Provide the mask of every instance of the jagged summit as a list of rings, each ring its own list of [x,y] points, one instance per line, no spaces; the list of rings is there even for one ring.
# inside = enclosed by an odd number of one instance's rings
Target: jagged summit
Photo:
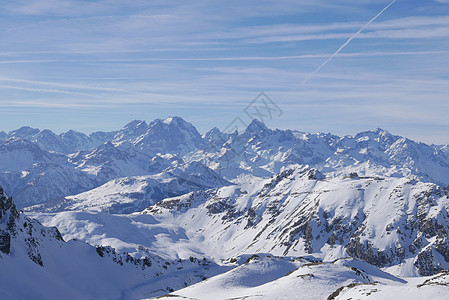
[[[269,130],[267,126],[264,123],[257,119],[253,119],[249,125],[247,127],[244,133],[244,134],[249,135],[257,133],[261,133],[265,131]]]
[[[145,121],[139,120],[134,120],[125,125],[122,130],[125,132],[130,133],[137,135],[144,134],[148,129],[148,125]]]
[[[60,232],[55,228],[44,228],[39,222],[30,219],[19,213],[13,201],[12,197],[8,197],[4,190],[0,186],[0,251],[5,254],[9,254],[19,252],[26,250],[21,247],[25,247],[30,260],[39,265],[43,266],[42,257],[40,251],[40,243],[47,241],[63,241]]]
[[[168,117],[164,119],[157,119],[150,123],[150,127],[155,126],[162,124],[168,125],[168,128],[182,128],[187,130],[193,133],[197,132],[196,128],[190,123],[186,121],[183,118],[175,116],[173,117]]]
[[[168,124],[172,124],[172,123],[177,126],[183,126],[188,123],[183,119],[182,118],[177,116],[172,116],[174,117],[168,117],[162,120],[163,123]]]

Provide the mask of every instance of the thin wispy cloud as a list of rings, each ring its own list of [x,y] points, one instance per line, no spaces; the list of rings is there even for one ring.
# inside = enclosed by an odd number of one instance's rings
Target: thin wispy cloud
[[[184,57],[166,58],[138,58],[132,59],[128,58],[110,59],[77,59],[69,60],[71,59],[39,60],[6,60],[0,61],[0,64],[19,64],[38,63],[60,63],[64,62],[69,63],[109,63],[138,62],[144,63],[146,62],[183,61],[187,62],[192,61],[260,61],[280,60],[315,59],[327,58],[332,54],[328,53],[321,54],[309,54],[285,56],[252,56],[230,57],[198,57],[188,58]],[[403,56],[441,54],[449,54],[449,50],[437,50],[433,51],[414,51],[368,52],[337,53],[339,57],[366,57],[389,56]],[[103,88],[97,87],[86,87],[86,89],[96,89],[100,90]],[[131,79],[134,77],[127,77],[121,79]],[[4,80],[1,77],[0,80]]]

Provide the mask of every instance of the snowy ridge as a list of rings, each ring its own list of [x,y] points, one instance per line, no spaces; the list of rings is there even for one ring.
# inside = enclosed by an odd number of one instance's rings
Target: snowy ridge
[[[82,133],[71,130],[65,133],[58,135],[49,130],[41,130],[25,126],[10,132],[8,134],[4,133],[0,133],[0,140],[14,139],[21,139],[30,141],[38,145],[42,150],[57,152],[64,154],[68,154],[84,149],[90,149],[98,146],[112,139],[116,132],[107,133],[105,132],[94,132],[88,136]]]
[[[163,200],[143,212],[151,214],[160,220],[169,220],[187,230],[201,232],[210,245],[219,245],[222,257],[246,253],[268,252],[277,255],[306,255],[311,254],[326,260],[332,260],[346,256],[353,256],[380,267],[390,267],[395,273],[408,276],[429,275],[449,268],[449,240],[446,234],[449,230],[449,219],[447,210],[449,206],[448,191],[434,184],[424,183],[407,178],[338,177],[327,178],[315,169],[297,166],[285,170],[271,179],[250,187],[236,185],[201,193],[195,193]]]
[[[204,154],[197,153],[201,160],[207,161],[208,165],[214,169],[224,169],[225,178],[232,179],[242,173],[246,174],[250,173],[256,176],[270,176],[279,172],[282,167],[292,164],[310,165],[327,174],[348,174],[356,171],[365,176],[392,176],[396,177],[415,176],[423,181],[428,181],[443,185],[449,185],[449,157],[444,146],[427,145],[422,143],[417,143],[408,139],[393,135],[384,130],[380,129],[360,133],[355,136],[347,136],[342,138],[329,134],[318,134],[300,133],[287,130],[271,130],[255,119],[245,132],[237,136],[232,136],[217,149],[209,147]],[[234,169],[231,173],[228,169]]]

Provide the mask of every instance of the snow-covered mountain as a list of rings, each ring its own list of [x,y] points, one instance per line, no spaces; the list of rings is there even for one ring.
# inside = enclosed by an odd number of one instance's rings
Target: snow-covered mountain
[[[23,139],[11,138],[0,144],[0,184],[6,187],[5,189],[17,199],[20,207],[53,200],[67,195],[74,194],[93,188],[99,184],[97,178],[75,168],[73,164],[69,163],[66,156],[58,153],[50,152],[43,150],[35,143]]]
[[[279,172],[282,167],[291,164],[310,165],[325,173],[334,174],[348,174],[354,171],[367,176],[393,176],[400,177],[413,175],[422,180],[444,185],[449,185],[449,157],[445,146],[428,145],[390,134],[386,130],[379,129],[360,133],[354,136],[339,137],[331,134],[314,134],[295,132],[288,130],[271,130],[258,120],[254,120],[241,135],[229,135],[227,140],[219,147],[209,147],[189,157],[206,161],[209,166],[214,169],[224,169],[223,173],[227,179],[233,179],[240,174],[251,173],[258,177],[271,176]]]
[[[126,142],[131,144],[143,152],[153,156],[159,153],[165,154],[169,153],[184,154],[191,151],[203,148],[206,145],[201,136],[194,126],[179,117],[170,117],[163,120],[159,119],[147,124],[143,121],[134,121],[128,124],[114,136],[112,141],[116,146]]]
[[[172,260],[152,254],[145,248],[140,248],[141,257],[119,252],[108,246],[92,246],[78,240],[72,240],[65,242],[56,228],[48,228],[18,212],[11,198],[0,188],[0,268],[0,297],[6,299],[138,299],[160,296],[157,299],[228,299],[249,298],[256,297],[262,299],[345,299],[359,297],[373,294],[383,299],[393,298],[398,299],[405,295],[410,299],[443,299],[447,295],[448,273],[443,273],[423,278],[400,278],[393,276],[357,259],[342,259],[327,263],[309,258],[293,257],[277,257],[269,254],[243,255],[226,259],[218,265],[206,258],[200,259],[193,257]],[[141,214],[139,218],[152,218]]]
[[[49,130],[41,130],[27,126],[25,126],[10,132],[8,134],[4,133],[0,133],[0,140],[13,139],[21,139],[30,141],[38,145],[43,150],[56,152],[64,154],[67,154],[75,152],[79,150],[95,148],[104,143],[111,140],[114,136],[116,132],[94,132],[88,136],[82,133],[71,130],[65,133],[58,135]]]
[[[25,222],[33,222],[40,245],[57,245],[36,248],[45,267],[52,264],[53,255],[47,256],[47,249],[62,248],[88,264],[97,265],[99,258],[114,282],[126,276],[123,283],[110,291],[86,292],[85,286],[74,286],[73,295],[95,298],[141,298],[160,295],[220,273],[217,277],[167,296],[205,299],[218,298],[227,291],[234,297],[259,296],[269,299],[276,295],[292,294],[287,286],[321,289],[322,296],[340,299],[368,294],[400,293],[409,288],[424,297],[444,290],[447,279],[442,271],[449,269],[449,218],[448,214],[449,156],[448,146],[425,145],[378,129],[344,137],[320,133],[314,134],[288,130],[271,130],[255,119],[244,132],[225,133],[216,128],[202,135],[192,125],[177,116],[150,122],[132,121],[116,132],[86,135],[72,131],[60,135],[27,127],[0,136],[0,184],[30,216],[38,219],[46,226],[57,226],[63,240],[77,239],[84,242],[43,239],[53,231],[25,217],[14,208],[19,231],[26,232]],[[27,243],[31,238],[13,232],[5,225],[0,242],[18,240],[17,249],[28,255]],[[8,253],[4,262],[11,269],[28,256],[23,255],[16,261]],[[117,263],[127,270],[139,270],[116,274]],[[45,272],[59,278],[59,272],[51,268]],[[21,269],[35,268],[36,262],[32,261]],[[407,276],[433,276],[416,279]],[[7,296],[10,289],[0,290]],[[94,253],[85,257],[78,253]],[[56,258],[58,264],[64,264],[62,259]]]
[[[71,153],[82,150],[91,149],[97,147],[106,142],[111,140],[117,132],[100,132],[102,131],[92,133],[88,136],[83,133],[77,132],[70,129],[68,132],[60,134],[59,137],[67,148],[68,149],[66,153]]]
[[[166,228],[174,228],[172,233],[163,234],[163,241],[156,238],[129,244],[125,237],[115,235],[114,229],[108,227],[125,222],[131,217],[117,217],[113,220],[106,221],[81,213],[41,214],[37,216],[47,225],[56,226],[71,238],[83,238],[92,243],[103,243],[102,239],[119,241],[114,247],[136,251],[140,245],[160,255],[166,254],[169,247],[173,257],[191,256],[196,251],[218,260],[249,253],[270,253],[280,256],[312,256],[320,260],[329,261],[349,256],[357,258],[401,276],[431,275],[449,268],[449,217],[447,211],[449,207],[448,190],[431,183],[425,183],[408,178],[359,177],[355,175],[344,177],[326,177],[315,169],[308,167],[292,166],[270,179],[249,181],[245,183],[206,190],[200,190],[176,197],[167,198],[158,202],[141,213],[152,215],[149,228],[146,219],[134,218],[127,231],[131,233],[142,228],[155,236]],[[123,189],[123,197],[116,192],[111,195],[104,191],[105,198],[99,197],[102,193],[73,205],[68,209],[98,210],[109,211],[104,206],[127,199],[128,189]],[[97,228],[96,235],[100,240],[89,235],[90,228]],[[183,232],[184,238],[180,239],[177,232]],[[180,254],[172,249],[182,249]]]
[[[1,166],[0,182],[9,193],[14,196],[19,207],[56,200],[92,189],[114,179],[131,176],[144,176],[159,173],[170,167],[174,160],[185,163],[198,162],[204,164],[228,180],[237,182],[239,177],[249,175],[261,178],[268,178],[278,173],[282,168],[292,164],[309,165],[329,175],[347,175],[354,172],[364,176],[413,177],[425,182],[432,182],[443,186],[449,184],[449,153],[446,146],[428,145],[390,134],[384,130],[379,129],[341,138],[330,134],[312,134],[286,130],[271,130],[255,119],[243,133],[224,133],[215,128],[201,136],[192,125],[177,116],[148,123],[141,121],[133,121],[117,132],[106,133],[96,132],[89,136],[71,131],[58,136],[50,131],[23,127],[7,134],[4,141],[0,141],[0,161],[5,162]],[[51,174],[56,172],[58,178],[54,179]],[[9,163],[12,156],[15,163]],[[34,177],[25,175],[37,173]]]
[[[14,196],[19,207],[61,200],[66,196],[75,195],[90,190],[115,179],[132,176],[145,176],[159,173],[165,170],[169,174],[185,162],[175,154],[159,154],[152,156],[145,153],[155,148],[155,144],[147,144],[143,142],[155,133],[154,127],[158,128],[159,124],[168,131],[159,133],[162,138],[173,136],[177,136],[169,131],[176,131],[177,125],[181,128],[178,133],[185,129],[190,131],[184,138],[188,138],[190,133],[202,142],[198,132],[192,126],[179,118],[173,118],[170,122],[166,120],[152,123],[153,127],[144,125],[145,130],[141,129],[143,122],[132,122],[117,134],[95,133],[90,137],[112,138],[116,136],[115,142],[108,141],[95,148],[87,148],[71,154],[61,154],[72,152],[59,149],[77,149],[81,145],[92,146],[94,143],[81,134],[71,131],[62,135],[62,139],[66,144],[60,143],[56,150],[60,138],[49,131],[41,131],[26,127],[10,133],[11,137],[0,143],[0,182],[10,194]],[[215,180],[226,182],[220,178],[216,179],[215,173],[204,166],[202,177],[197,177],[201,182],[196,183],[201,186],[212,187],[208,181]],[[190,174],[179,174],[175,176],[189,177],[194,181],[193,172],[193,166],[202,165],[197,162],[190,162]],[[50,139],[38,139],[46,135],[52,136],[51,143],[42,146],[43,142]],[[181,139],[172,142],[178,146],[183,145]],[[135,130],[128,132],[133,123]],[[167,195],[173,195],[178,194],[174,192]],[[133,135],[138,136],[134,140]]]
[[[194,192],[179,197],[166,199],[154,205],[145,211],[163,222],[167,221],[193,233],[200,232],[210,246],[217,245],[216,251],[223,257],[248,253],[264,252],[279,255],[313,255],[327,261],[349,256],[361,259],[379,267],[388,267],[397,274],[410,276],[433,274],[441,270],[449,269],[449,219],[447,211],[449,205],[448,190],[431,183],[423,183],[409,178],[347,177],[327,178],[317,170],[307,167],[294,167],[285,170],[271,179],[249,185],[238,185],[202,192]]]

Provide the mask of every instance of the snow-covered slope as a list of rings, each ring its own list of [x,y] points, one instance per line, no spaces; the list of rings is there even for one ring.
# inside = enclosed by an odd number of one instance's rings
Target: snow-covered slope
[[[167,260],[147,252],[143,258],[134,258],[126,253],[120,253],[109,247],[95,247],[80,241],[72,240],[65,242],[56,228],[48,228],[18,212],[12,200],[0,189],[0,270],[0,299],[137,299],[150,296],[158,296],[204,279],[230,269],[232,267],[221,267],[205,259],[191,258],[187,260]]]
[[[215,187],[220,187],[231,184],[220,177],[211,170],[203,165],[194,162],[190,164],[178,166],[173,166],[163,172],[154,175],[127,177],[112,180],[99,187],[74,196],[68,196],[63,199],[26,208],[26,211],[55,212],[71,210],[96,211],[103,211],[111,213],[127,213],[138,212],[166,198],[182,195],[191,191],[204,190]]]
[[[176,224],[193,235],[197,232],[204,236],[208,249],[213,248],[223,257],[245,253],[269,252],[278,255],[305,255],[312,254],[328,261],[347,255],[362,259],[380,267],[389,267],[396,273],[409,276],[434,274],[440,270],[449,268],[449,240],[447,234],[449,230],[449,218],[447,212],[449,201],[446,190],[434,184],[424,183],[407,178],[338,177],[328,178],[314,169],[296,166],[285,170],[271,179],[247,186],[237,185],[204,192],[193,192],[180,197],[165,199],[145,211],[163,222]]]
[[[448,274],[444,273],[425,278],[406,278],[406,280],[394,277],[360,261],[343,259],[330,263],[315,263],[299,258],[283,258],[264,255],[255,255],[234,269],[202,282],[166,295],[158,299],[194,299],[203,300],[214,299],[218,300],[233,299],[292,299],[307,300],[326,299],[330,300],[345,299],[392,299],[399,300],[403,299],[412,300],[429,299],[442,300],[447,298],[449,278]]]

